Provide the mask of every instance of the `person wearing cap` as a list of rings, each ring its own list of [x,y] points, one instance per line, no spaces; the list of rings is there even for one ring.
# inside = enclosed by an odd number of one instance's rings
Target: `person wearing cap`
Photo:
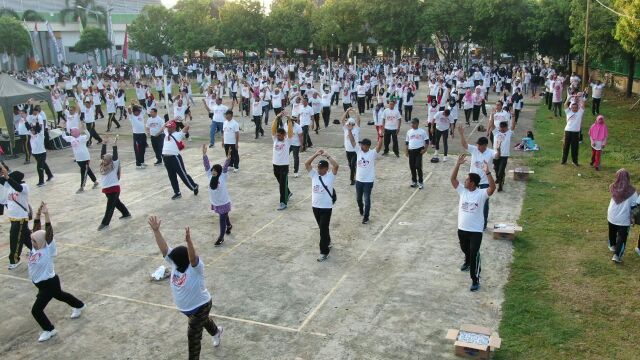
[[[399,156],[399,148],[397,136],[400,130],[401,126],[401,121],[402,116],[398,110],[395,106],[396,104],[395,100],[391,100],[388,105],[388,107],[384,110],[382,114],[382,118],[384,130],[384,150],[383,155],[387,155],[389,151],[389,145],[392,140],[393,142],[393,151],[398,158]]]
[[[30,279],[39,290],[31,311],[32,315],[43,330],[38,338],[38,342],[44,342],[57,335],[57,331],[44,312],[48,303],[53,299],[63,302],[72,307],[71,319],[78,319],[87,305],[71,294],[63,291],[61,287],[60,280],[54,269],[54,259],[57,255],[57,249],[47,205],[42,203],[36,213],[30,239],[25,245],[29,248],[28,257],[28,271]],[[45,215],[45,230],[41,230],[41,214]]]
[[[4,186],[7,199],[6,204],[7,210],[6,214],[10,221],[10,229],[9,236],[10,240],[9,263],[8,269],[11,270],[20,265],[20,258],[23,244],[29,240],[30,232],[28,225],[31,212],[29,202],[29,187],[23,180],[25,175],[19,171],[15,171],[9,172],[7,167],[3,166],[0,170],[0,184]]]
[[[156,243],[164,259],[171,265],[170,286],[174,302],[177,309],[188,317],[188,360],[196,360],[200,358],[203,328],[212,336],[212,343],[214,347],[219,346],[223,332],[222,326],[217,326],[210,315],[212,304],[212,298],[205,284],[204,271],[205,265],[203,260],[199,258],[190,235],[190,227],[185,227],[185,240],[186,246],[182,245],[172,248],[167,243],[160,229],[161,220],[154,216],[149,216],[148,223],[153,232]]]
[[[361,146],[356,149],[357,157],[356,166],[356,198],[360,214],[363,218],[362,223],[367,224],[369,220],[371,201],[371,193],[375,178],[375,163],[377,155],[381,149],[382,143],[378,141],[374,152],[370,150],[371,144],[371,139],[365,138],[357,143]],[[356,147],[356,140],[351,129],[348,135],[351,143],[354,148]]]
[[[460,133],[462,147],[466,150],[468,150],[471,155],[470,168],[470,172],[480,175],[480,180],[478,186],[481,189],[488,188],[493,180],[489,181],[485,171],[483,171],[483,163],[492,163],[496,156],[496,151],[488,148],[489,139],[485,137],[481,137],[477,140],[476,145],[469,145],[466,140],[463,127],[459,127],[458,129]],[[486,229],[488,219],[489,207],[489,201],[487,200],[484,204],[483,214],[484,216],[484,228]]]
[[[356,113],[355,109],[351,107],[343,115],[341,122],[343,126],[344,138],[344,145],[347,159],[350,171],[350,185],[355,185],[357,154],[356,146],[352,145],[349,135],[350,131],[356,142],[359,142],[360,132],[360,117],[358,113]],[[355,113],[355,118],[350,115]]]
[[[496,186],[489,169],[489,164],[486,160],[481,163],[481,171],[488,180],[488,185],[485,189],[480,186],[480,175],[474,172],[469,173],[462,185],[457,178],[460,167],[466,160],[466,154],[460,155],[452,173],[450,179],[452,185],[459,195],[458,222],[458,236],[461,249],[466,259],[460,269],[462,271],[470,271],[470,275],[472,282],[470,289],[473,292],[479,290],[480,286],[479,280],[481,271],[480,250],[484,228],[486,228],[486,217],[483,226],[483,216],[480,210],[494,192]]]
[[[320,251],[320,255],[317,261],[321,262],[328,259],[331,247],[330,224],[333,206],[335,202],[335,194],[334,183],[339,167],[338,163],[325,151],[320,149],[305,162],[305,167],[312,181],[312,208],[320,233],[320,241],[319,245]],[[314,170],[312,166],[313,161],[319,156],[323,156],[327,160],[320,160],[317,165],[317,170]],[[331,164],[331,171],[329,171],[329,164]]]
[[[228,109],[225,113],[225,120],[223,124],[223,138],[222,145],[225,151],[225,153],[231,160],[231,165],[234,169],[233,172],[237,172],[239,169],[239,125],[237,121],[233,119],[233,111]]]
[[[127,108],[127,110],[132,127],[133,137],[133,145],[135,156],[137,169],[144,169],[146,166],[144,157],[145,155],[147,145],[147,140],[145,124],[145,120],[142,109],[139,105],[134,105]]]
[[[174,193],[171,199],[174,200],[181,198],[181,194],[177,177],[179,176],[183,183],[197,196],[199,190],[198,186],[186,171],[183,160],[180,154],[180,150],[184,146],[182,142],[189,130],[190,126],[186,125],[182,130],[177,131],[177,124],[173,119],[164,124],[164,140],[162,150],[163,161]]]
[[[278,181],[279,187],[279,198],[280,202],[277,210],[284,210],[287,208],[288,200],[293,196],[288,187],[289,153],[293,135],[293,125],[291,121],[288,121],[287,125],[287,129],[278,126],[280,123],[280,118],[287,115],[287,111],[281,111],[276,117],[272,124],[273,154],[272,159],[274,175]]]
[[[86,182],[87,176],[94,182],[93,189],[97,188],[99,184],[92,170],[89,165],[90,161],[90,154],[86,146],[87,138],[82,129],[81,129],[75,127],[70,129],[70,136],[64,135],[61,137],[70,144],[73,151],[75,161],[80,168],[81,182],[80,187],[75,193],[83,193]]]
[[[409,163],[412,179],[411,188],[424,189],[422,160],[424,153],[426,153],[429,143],[429,135],[423,128],[419,128],[419,118],[413,118],[411,122],[411,128],[407,131],[405,140],[406,144],[406,154],[409,159]]]

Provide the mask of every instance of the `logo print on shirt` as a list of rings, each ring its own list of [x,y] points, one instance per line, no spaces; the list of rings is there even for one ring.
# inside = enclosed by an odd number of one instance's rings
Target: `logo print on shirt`
[[[42,256],[42,253],[38,252],[34,252],[36,253],[30,253],[28,259],[29,264],[34,264],[38,262]]]
[[[172,276],[171,281],[172,285],[180,288],[183,287],[186,282],[187,278],[187,274],[185,273],[181,274],[177,273],[174,273]]]
[[[478,209],[479,205],[477,202],[463,202],[461,206],[461,210],[465,212],[474,212]]]
[[[359,160],[358,161],[358,167],[362,167],[364,168],[369,166],[370,162],[363,157]]]
[[[275,143],[274,145],[274,149],[277,151],[282,151],[284,149],[285,145],[284,143]]]

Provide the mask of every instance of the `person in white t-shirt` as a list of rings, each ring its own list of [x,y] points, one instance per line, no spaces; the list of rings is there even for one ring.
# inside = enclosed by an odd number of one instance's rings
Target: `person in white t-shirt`
[[[126,206],[120,201],[120,161],[118,157],[117,146],[118,136],[115,137],[112,149],[112,154],[107,154],[107,145],[109,140],[107,137],[102,145],[101,154],[100,174],[102,175],[101,183],[103,192],[107,198],[107,204],[104,216],[98,230],[98,232],[108,227],[115,209],[118,209],[122,215],[119,219],[127,219],[132,217]]]
[[[409,159],[409,163],[412,179],[411,188],[424,189],[423,176],[422,159],[423,155],[427,150],[429,142],[429,136],[423,128],[419,128],[419,118],[413,118],[411,122],[411,127],[407,132],[405,141],[406,145],[406,155]]]
[[[190,125],[186,125],[182,130],[177,131],[177,125],[174,119],[166,122],[163,129],[164,133],[164,141],[162,149],[163,162],[165,166],[174,194],[171,199],[174,200],[181,198],[181,193],[177,177],[179,176],[183,183],[197,196],[199,191],[199,186],[186,171],[180,151],[184,148],[184,144],[183,140],[189,132]]]
[[[356,146],[353,146],[350,140],[349,131],[352,135],[357,143],[360,137],[360,117],[358,113],[356,113],[355,109],[351,107],[343,115],[341,122],[343,126],[344,140],[344,145],[347,159],[350,171],[350,185],[355,185],[355,181],[357,157],[357,153]]]
[[[63,291],[61,287],[60,280],[54,269],[54,259],[57,255],[57,249],[56,242],[53,237],[53,231],[47,205],[42,203],[35,214],[33,227],[29,242],[25,244],[29,249],[28,256],[28,270],[30,279],[38,289],[38,293],[31,312],[34,318],[39,324],[43,331],[40,335],[38,341],[43,342],[48,340],[53,336],[57,335],[57,331],[44,312],[44,310],[49,302],[53,299],[63,302],[72,307],[71,319],[75,319],[80,317],[82,312],[86,307],[84,303],[73,295]],[[45,214],[45,230],[41,230],[41,214]]]
[[[144,169],[146,166],[144,156],[148,145],[145,124],[145,119],[142,111],[142,107],[138,105],[134,105],[127,108],[127,110],[132,127],[133,141],[133,145],[135,156],[137,169]]]
[[[160,230],[161,220],[154,216],[150,216],[148,222],[153,232],[156,243],[164,259],[171,265],[170,286],[174,302],[178,310],[188,317],[188,359],[200,359],[202,333],[204,328],[212,336],[213,346],[216,347],[220,345],[221,336],[224,328],[215,324],[210,315],[212,304],[212,298],[205,284],[204,273],[204,262],[198,256],[191,238],[189,226],[185,227],[185,240],[186,246],[169,247],[163,235]]]
[[[396,107],[396,103],[395,100],[390,100],[388,106],[382,113],[382,118],[384,130],[384,150],[383,155],[387,155],[389,151],[389,145],[392,140],[393,142],[393,151],[398,158],[399,156],[399,148],[397,136],[400,130],[401,126],[401,120],[402,116]]]
[[[162,151],[164,139],[164,134],[162,130],[165,121],[164,118],[160,117],[157,112],[157,109],[153,108],[149,110],[149,116],[147,120],[145,125],[146,131],[148,131],[151,143],[156,159],[154,166],[159,166],[163,164],[162,155]]]
[[[595,116],[600,114],[600,104],[602,99],[603,93],[605,86],[599,79],[595,83],[591,82],[590,86],[592,90],[591,97],[592,95],[592,114]]]
[[[279,127],[280,119],[283,116],[287,116],[287,111],[282,111],[277,115],[272,124],[273,154],[272,159],[274,175],[278,181],[279,187],[279,198],[280,202],[277,210],[284,210],[287,208],[288,200],[293,196],[288,187],[289,157],[289,153],[293,135],[293,126],[291,122],[289,122],[286,129]]]
[[[502,121],[499,125],[497,129],[495,129],[493,133],[494,143],[494,150],[496,153],[494,160],[493,159],[494,170],[496,174],[497,191],[502,193],[504,184],[506,168],[509,156],[510,156],[511,140],[516,125],[515,121],[511,123],[511,127],[507,121]]]
[[[462,185],[457,179],[460,166],[465,162],[466,154],[460,155],[452,173],[450,180],[453,187],[459,193],[458,224],[458,236],[461,249],[466,259],[460,269],[462,271],[470,271],[470,276],[473,281],[469,291],[477,291],[480,287],[479,279],[481,270],[480,253],[483,231],[486,226],[483,220],[483,214],[481,210],[495,190],[495,183],[489,169],[489,164],[486,160],[482,164],[482,172],[487,177],[489,184],[487,188],[480,188],[480,175],[470,172]]]
[[[9,261],[8,270],[12,270],[21,264],[20,257],[24,243],[28,242],[30,232],[28,227],[29,219],[29,187],[23,180],[25,175],[19,171],[11,171],[3,164],[0,168],[0,184],[4,188],[6,196],[6,205],[7,210],[6,215],[10,220],[9,241]]]
[[[626,243],[632,221],[632,208],[640,205],[640,199],[637,194],[636,189],[632,186],[629,172],[623,168],[616,171],[616,179],[610,186],[611,199],[609,204],[607,217],[609,232],[609,248],[614,254],[612,261],[620,263],[626,247]],[[640,255],[640,249],[636,247],[635,251]]]
[[[51,181],[54,177],[46,161],[46,156],[44,126],[39,122],[37,122],[29,128],[30,143],[32,154],[36,160],[36,168],[39,180],[37,186],[41,187],[45,185],[44,176],[45,171],[47,175],[47,182]]]
[[[575,166],[579,166],[578,159],[579,146],[581,130],[581,125],[584,113],[584,104],[581,98],[577,96],[569,96],[565,104],[566,124],[564,131],[564,138],[562,160],[562,165],[566,164],[570,149],[571,153],[572,161]]]
[[[119,129],[121,126],[118,120],[116,120],[115,116],[117,108],[115,95],[111,92],[106,93],[106,106],[108,117],[107,132],[110,132],[111,130],[112,123],[116,125],[116,129]]]
[[[301,146],[304,140],[303,135],[303,130],[299,123],[298,118],[286,116],[287,117],[286,128],[287,130],[290,123],[291,124],[292,132],[291,144],[288,152],[293,154],[294,166],[294,178],[299,178],[299,163],[300,165],[299,155]],[[279,128],[285,128],[285,124],[281,121],[278,125]]]
[[[366,225],[369,221],[371,202],[371,193],[375,178],[375,162],[382,145],[378,140],[375,151],[371,151],[371,139],[365,138],[358,142],[360,146],[356,148],[356,142],[352,131],[349,131],[349,139],[352,145],[356,150],[357,155],[356,182],[356,198],[360,214],[363,218],[362,223]]]
[[[312,207],[315,219],[319,228],[320,236],[319,249],[320,247],[320,255],[317,261],[320,262],[327,260],[331,249],[330,224],[332,209],[336,199],[334,185],[335,180],[339,167],[338,162],[325,151],[320,149],[305,162],[305,167],[312,181]],[[312,168],[313,161],[319,156],[323,156],[327,160],[320,160],[317,165],[317,171]],[[328,167],[331,163],[331,168]]]
[[[231,166],[234,168],[233,173],[237,172],[239,169],[239,125],[237,121],[233,119],[233,110],[227,110],[224,115],[225,119],[223,126],[223,138],[222,145],[225,151],[225,153],[231,160]]]
[[[479,187],[482,189],[489,187],[490,183],[483,169],[483,165],[486,161],[489,165],[494,159],[497,153],[493,150],[488,148],[488,144],[489,140],[485,137],[479,137],[475,145],[469,145],[466,140],[464,133],[464,127],[457,128],[460,131],[462,147],[467,150],[468,150],[471,155],[470,168],[470,172],[480,175]],[[485,201],[483,211],[484,215],[484,229],[487,226],[489,210],[489,201]]]
[[[89,165],[90,161],[90,154],[86,145],[87,141],[87,137],[84,133],[84,129],[74,128],[76,127],[70,129],[70,136],[64,135],[61,137],[70,144],[72,148],[75,161],[80,168],[81,182],[80,187],[75,193],[83,193],[87,177],[88,176],[94,184],[92,188],[96,189],[99,185],[97,179]]]
[[[227,187],[228,177],[228,169],[232,161],[230,153],[227,153],[227,158],[223,165],[217,164],[211,166],[207,155],[207,147],[204,143],[202,147],[203,159],[203,165],[209,181],[209,185],[208,190],[211,209],[219,215],[219,226],[220,232],[214,246],[220,246],[224,241],[224,234],[231,234],[232,226],[229,217],[229,213],[231,210],[231,202]]]

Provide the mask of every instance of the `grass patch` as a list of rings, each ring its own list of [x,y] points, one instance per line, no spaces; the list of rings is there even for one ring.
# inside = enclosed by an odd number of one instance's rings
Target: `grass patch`
[[[634,251],[638,237],[637,227],[633,228],[629,238],[627,251],[620,266],[613,263],[607,245],[607,209],[610,197],[608,187],[619,168],[624,167],[629,170],[636,185],[640,185],[640,123],[637,110],[629,110],[630,100],[616,97],[602,103],[601,109],[609,127],[609,143],[603,156],[602,170],[597,172],[589,166],[591,153],[587,130],[595,119],[589,112],[583,121],[585,140],[580,147],[580,167],[560,165],[565,121],[561,118],[553,118],[544,105],[540,106],[535,117],[535,136],[541,150],[526,162],[535,170],[535,174],[527,186],[520,223],[525,228],[514,243],[514,259],[509,280],[506,286],[500,334],[504,340],[502,349],[496,353],[498,359],[638,359],[636,340],[640,334],[640,260]]]

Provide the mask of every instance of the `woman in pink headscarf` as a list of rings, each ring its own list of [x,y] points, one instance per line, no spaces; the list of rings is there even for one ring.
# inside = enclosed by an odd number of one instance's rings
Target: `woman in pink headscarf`
[[[598,115],[594,123],[590,128],[589,133],[591,141],[592,153],[591,162],[591,166],[594,166],[596,170],[600,170],[601,158],[601,153],[605,146],[607,142],[608,134],[608,129],[606,124],[602,115]]]
[[[611,200],[608,209],[608,215],[607,215],[609,231],[609,250],[615,253],[612,259],[615,263],[620,263],[626,247],[626,242],[631,224],[631,208],[638,205],[638,196],[635,189],[631,184],[629,172],[624,168],[617,171],[615,182],[610,185]]]
[[[74,127],[69,129],[70,136],[62,135],[63,139],[71,145],[76,163],[77,163],[80,168],[81,182],[80,187],[75,193],[83,193],[86,182],[87,175],[93,183],[93,189],[97,188],[99,184],[96,177],[89,166],[90,158],[90,154],[87,148],[87,136],[78,128]]]
[[[471,116],[474,106],[474,101],[471,89],[467,89],[463,97],[463,105],[465,116],[465,118],[467,126],[471,125],[470,124],[470,120]]]

